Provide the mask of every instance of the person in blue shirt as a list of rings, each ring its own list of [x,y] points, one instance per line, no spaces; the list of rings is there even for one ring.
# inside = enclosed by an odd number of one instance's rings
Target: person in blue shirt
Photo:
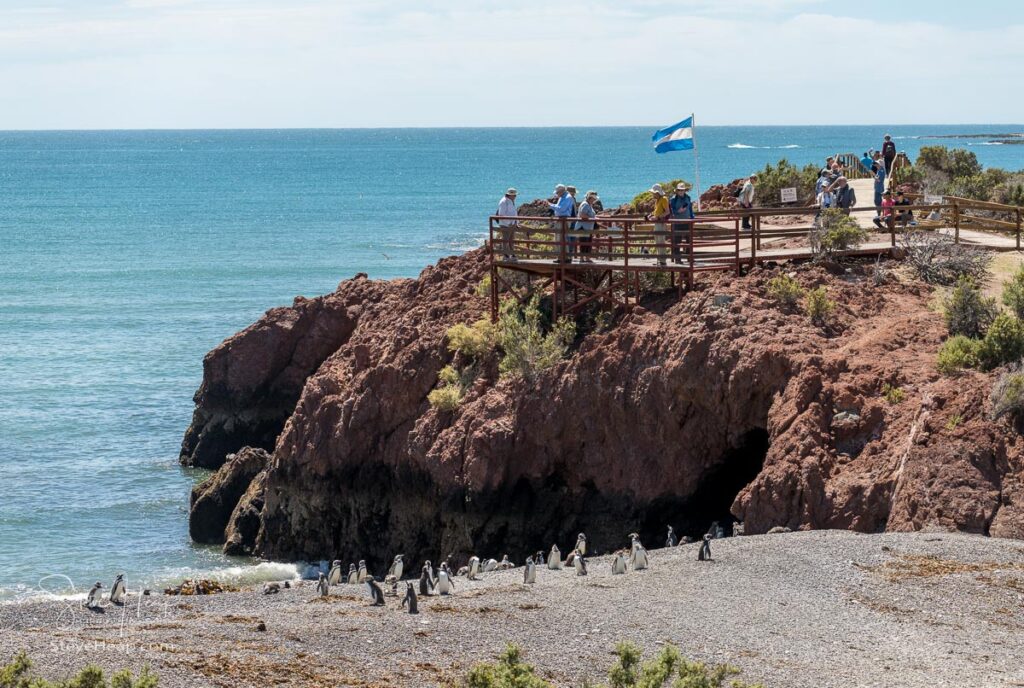
[[[860,161],[862,165],[866,171],[870,171],[872,166],[873,160],[871,155],[871,151],[866,151],[863,155]]]
[[[678,183],[674,194],[669,200],[672,223],[672,245],[671,250],[673,262],[677,264],[681,263],[681,245],[689,242],[689,236],[693,225],[692,221],[695,217],[692,198],[688,195],[689,186],[685,183]],[[689,220],[692,222],[674,222],[677,220]]]
[[[886,183],[886,173],[884,164],[876,163],[872,164],[871,170],[874,175],[874,204],[876,208],[876,217],[881,215],[883,195]]]
[[[554,189],[555,202],[548,201],[547,206],[552,211],[556,221],[554,227],[557,237],[564,242],[567,238],[568,229],[571,223],[562,223],[561,218],[569,219],[574,217],[574,202],[571,196],[568,194],[566,186],[562,184],[558,184]],[[563,262],[572,262],[571,256],[567,247],[566,260]],[[552,262],[558,263],[563,261],[559,258]]]

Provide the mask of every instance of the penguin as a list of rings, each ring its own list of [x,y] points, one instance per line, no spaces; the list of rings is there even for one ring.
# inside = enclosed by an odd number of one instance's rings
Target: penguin
[[[434,586],[434,582],[430,572],[430,562],[428,560],[421,569],[421,575],[419,581],[420,596],[427,596],[431,594],[431,591]]]
[[[507,554],[504,554],[502,561],[498,565],[498,569],[502,570],[506,570],[514,568],[514,564],[510,561]]]
[[[561,553],[557,545],[552,545],[548,558],[547,564],[549,569],[554,570],[558,570],[562,569]]]
[[[586,538],[585,534],[581,532],[578,536],[575,549],[578,551],[581,556],[586,554]]]
[[[618,575],[625,574],[627,571],[626,562],[621,552],[617,552],[612,562],[612,575]]]
[[[102,585],[100,582],[96,582],[92,587],[88,594],[84,607],[91,609],[96,609],[100,607],[102,592]]]
[[[665,546],[670,548],[677,546],[677,539],[672,526],[668,524],[667,529],[668,531]]]
[[[110,598],[110,602],[116,605],[124,605],[126,594],[126,589],[124,581],[124,574],[118,574],[116,577],[111,589]]]
[[[372,578],[367,569],[366,565],[365,560],[360,560],[358,567],[358,582],[363,583]]]
[[[536,566],[532,557],[528,557],[524,567],[524,575],[523,584],[536,584]]]
[[[262,589],[262,593],[265,595],[275,594],[279,593],[281,587],[279,583],[275,582],[264,582]]]
[[[718,532],[720,528],[718,520],[711,523],[711,524],[707,533],[709,535],[713,538],[719,537]]]
[[[540,566],[544,566],[546,564],[543,550],[539,550],[536,554],[534,558],[535,565]]]
[[[384,594],[383,591],[377,582],[372,577],[368,577],[365,582],[367,586],[369,594],[373,602],[372,606],[385,606]]]
[[[410,581],[407,585],[405,596],[402,602],[403,607],[408,606],[408,614],[418,614],[418,605],[416,593],[414,589],[413,585]]]
[[[342,562],[339,560],[334,560],[328,575],[328,584],[332,586],[340,584],[342,576]]]
[[[329,594],[330,583],[329,582],[329,578],[320,571],[317,586],[317,590],[321,598],[322,597],[327,597]]]
[[[358,584],[358,573],[355,564],[350,563],[349,571],[347,578],[347,583],[353,585]]]
[[[713,536],[710,534],[705,534],[698,553],[698,561],[711,560],[711,553],[710,542]]]
[[[498,565],[497,560],[493,559],[488,559],[483,565],[483,572],[491,572],[497,569]]]
[[[629,534],[630,542],[630,558],[632,558],[633,554],[639,546],[642,546],[640,540],[639,535],[634,532]]]
[[[432,586],[436,587],[436,575],[434,569],[430,560],[426,560],[424,566]]]
[[[469,562],[467,576],[468,580],[476,580],[480,572],[480,559],[476,556],[472,556]]]
[[[573,549],[566,558],[564,563],[565,567],[574,566],[575,559],[578,555],[578,551]]]
[[[390,576],[394,576],[397,580],[401,580],[404,566],[402,553],[395,556],[395,557],[388,574]]]
[[[451,577],[450,572],[446,564],[442,564],[442,567],[438,574],[437,589],[440,595],[449,595],[455,588],[454,582]]]
[[[715,539],[721,539],[726,537],[724,527],[719,524],[716,528],[715,535]]]
[[[648,568],[648,558],[646,550],[638,541],[631,555],[631,561],[634,571],[640,571]]]
[[[573,563],[577,576],[587,576],[588,574],[585,560],[581,552],[574,551]]]

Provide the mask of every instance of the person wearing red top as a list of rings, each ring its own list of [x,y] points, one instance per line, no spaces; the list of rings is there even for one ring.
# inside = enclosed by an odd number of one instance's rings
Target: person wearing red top
[[[895,202],[890,191],[885,191],[882,196],[881,207],[881,216],[873,218],[874,224],[880,228],[883,228],[882,222],[885,221],[887,225],[891,224],[892,215]]]

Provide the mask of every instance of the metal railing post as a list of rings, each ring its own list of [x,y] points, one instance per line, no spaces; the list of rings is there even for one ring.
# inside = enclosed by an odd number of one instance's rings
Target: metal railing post
[[[954,237],[954,243],[959,244],[960,222],[960,214],[958,202],[954,201],[953,203],[955,236]]]

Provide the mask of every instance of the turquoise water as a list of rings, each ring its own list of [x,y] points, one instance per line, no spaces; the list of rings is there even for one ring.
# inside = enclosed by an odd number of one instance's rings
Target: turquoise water
[[[558,181],[600,191],[606,205],[623,202],[653,181],[693,174],[690,153],[655,156],[648,146],[653,127],[567,129],[0,133],[0,599],[19,598],[40,590],[84,586],[126,571],[130,584],[154,585],[189,574],[252,579],[292,575],[295,568],[228,559],[213,548],[193,546],[187,536],[188,491],[197,473],[178,467],[177,455],[207,351],[271,307],[332,290],[339,281],[363,270],[376,278],[411,276],[439,257],[479,245],[503,188],[515,184],[525,201],[548,193]],[[827,154],[880,147],[881,127],[708,127],[697,130],[704,185],[740,176],[784,156],[797,163],[820,162]],[[888,129],[912,156],[923,143],[970,144],[984,164],[1024,169],[1024,147],[985,145],[983,140],[939,141],[915,138],[935,134],[1021,131],[1024,126],[949,126]]]

